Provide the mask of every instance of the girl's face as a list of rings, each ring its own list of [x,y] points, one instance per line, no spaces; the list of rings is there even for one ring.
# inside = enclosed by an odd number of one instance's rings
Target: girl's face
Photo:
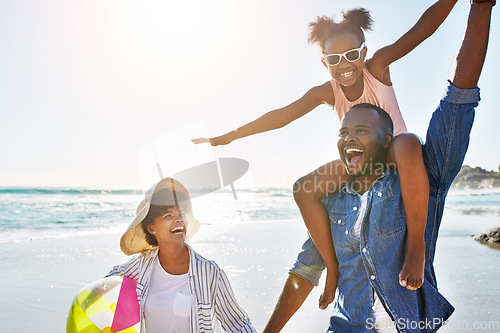
[[[168,208],[165,212],[153,219],[153,223],[152,223],[147,227],[148,231],[156,237],[158,244],[165,243],[182,243],[185,241],[186,233],[186,219],[185,215],[178,206],[173,206]]]
[[[350,87],[356,83],[358,79],[362,78],[362,72],[366,55],[366,47],[363,47],[360,53],[359,59],[351,62],[346,59],[345,56],[341,56],[339,64],[333,65],[329,65],[322,57],[322,62],[329,71],[333,79],[343,86]],[[362,41],[354,34],[347,31],[336,36],[331,37],[324,43],[324,55],[333,54],[342,54],[347,51],[360,48]]]

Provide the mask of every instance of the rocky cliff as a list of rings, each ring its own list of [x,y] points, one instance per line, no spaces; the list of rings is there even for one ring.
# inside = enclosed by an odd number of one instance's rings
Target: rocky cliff
[[[492,248],[499,249],[500,249],[500,227],[496,227],[486,231],[483,233],[476,235],[473,236],[473,239]]]
[[[496,188],[500,188],[500,173],[498,172],[485,170],[479,167],[471,168],[470,166],[464,165],[454,181],[451,188],[458,189],[481,189]]]

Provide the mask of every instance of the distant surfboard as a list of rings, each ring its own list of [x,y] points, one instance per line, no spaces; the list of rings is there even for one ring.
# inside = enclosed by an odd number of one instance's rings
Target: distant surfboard
[[[66,333],[138,333],[140,330],[140,311],[136,291],[137,281],[127,277],[111,276],[96,281],[86,286],[78,292],[74,299],[68,315]]]

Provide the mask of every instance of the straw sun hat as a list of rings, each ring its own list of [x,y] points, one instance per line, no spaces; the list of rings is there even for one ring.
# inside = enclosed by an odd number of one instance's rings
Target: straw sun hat
[[[152,187],[146,192],[145,197],[139,205],[137,209],[135,218],[121,238],[120,243],[121,250],[124,254],[129,255],[142,252],[156,247],[149,244],[146,240],[146,235],[141,224],[148,214],[151,205],[178,205],[185,214],[186,218],[185,222],[186,226],[186,242],[195,234],[199,228],[199,222],[194,218],[189,193],[181,183],[174,179],[170,178],[164,178]]]

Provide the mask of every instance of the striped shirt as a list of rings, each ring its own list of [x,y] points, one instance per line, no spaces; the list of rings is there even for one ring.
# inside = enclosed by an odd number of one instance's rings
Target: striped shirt
[[[189,250],[190,260],[188,274],[190,291],[193,297],[190,320],[190,333],[204,333],[219,332],[219,323],[226,332],[235,332],[256,333],[246,312],[238,305],[227,277],[223,270],[213,261],[205,259],[194,251],[190,246],[186,244]],[[155,261],[158,255],[158,249],[145,251],[137,256],[132,257],[128,262],[116,266],[109,272],[108,276],[117,275],[123,275],[137,280],[137,296],[141,311],[141,333],[145,333],[144,320],[144,306],[148,291],[149,284]]]

